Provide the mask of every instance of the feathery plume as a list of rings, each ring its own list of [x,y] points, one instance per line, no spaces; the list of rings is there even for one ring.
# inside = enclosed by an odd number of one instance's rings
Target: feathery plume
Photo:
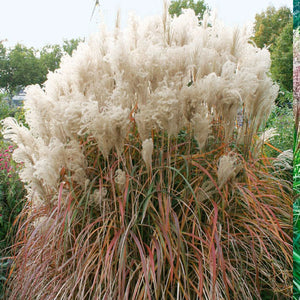
[[[151,170],[152,162],[152,155],[154,146],[153,145],[153,140],[151,138],[143,141],[142,146],[142,157],[145,163],[148,170]]]

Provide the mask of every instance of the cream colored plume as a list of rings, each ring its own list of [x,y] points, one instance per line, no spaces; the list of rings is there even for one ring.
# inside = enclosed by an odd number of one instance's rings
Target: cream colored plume
[[[217,172],[218,182],[220,188],[231,179],[234,179],[240,169],[240,167],[238,164],[237,156],[234,154],[227,154],[229,155],[224,155],[220,158]]]
[[[142,157],[145,163],[148,170],[151,170],[152,162],[152,155],[154,146],[153,144],[153,140],[151,138],[143,141],[142,146]]]
[[[261,134],[256,141],[254,147],[253,153],[254,157],[258,157],[259,153],[260,153],[262,148],[265,143],[266,142],[270,141],[272,138],[278,135],[279,135],[276,130],[275,128],[272,128],[268,129],[262,133]]]
[[[88,164],[83,146],[82,140],[92,140],[105,158],[109,158],[111,151],[115,151],[121,157],[131,125],[136,125],[140,137],[143,142],[142,156],[149,170],[152,163],[153,142],[150,138],[152,129],[166,133],[171,137],[176,137],[181,129],[191,128],[201,150],[209,138],[213,141],[211,128],[218,126],[225,130],[225,142],[236,139],[236,120],[239,113],[243,119],[240,142],[249,147],[250,142],[268,116],[279,89],[268,76],[271,62],[268,49],[259,49],[249,42],[250,32],[241,28],[234,29],[213,18],[207,13],[201,25],[192,10],[186,10],[178,17],[170,18],[166,7],[163,17],[157,16],[141,19],[131,15],[127,29],[121,30],[118,26],[114,32],[108,32],[104,26],[85,43],[81,43],[72,57],[68,56],[63,57],[60,68],[53,73],[49,73],[44,86],[32,86],[27,89],[27,100],[25,101],[26,119],[30,130],[10,119],[4,121],[4,136],[14,141],[18,146],[14,156],[17,161],[23,161],[25,165],[20,175],[30,191],[37,191],[41,195],[58,189],[61,169],[66,168],[71,179],[84,187]],[[220,182],[224,183],[227,176],[232,175],[230,162],[227,163],[228,172],[222,172],[226,165],[225,157],[220,164]]]
[[[277,156],[273,163],[275,167],[277,167],[282,170],[293,171],[293,150],[289,149],[289,150],[284,151]]]
[[[125,171],[121,170],[122,169],[117,169],[115,173],[115,182],[118,186],[121,191],[124,189],[126,181],[126,175]]]

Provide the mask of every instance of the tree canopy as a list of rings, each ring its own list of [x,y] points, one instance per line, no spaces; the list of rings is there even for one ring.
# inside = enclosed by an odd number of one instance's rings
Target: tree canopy
[[[274,6],[269,6],[266,10],[259,14],[256,14],[255,18],[254,31],[255,33],[253,39],[257,46],[261,48],[265,46],[270,46],[269,50],[272,52],[273,51],[276,40],[279,36],[286,25],[292,18],[292,14],[291,10],[287,7],[282,7],[277,10]]]
[[[42,67],[34,49],[32,48],[28,48],[18,43],[12,50],[8,51],[3,46],[0,61],[0,87],[6,90],[11,93],[19,86],[24,86],[32,84],[39,83],[42,79]]]
[[[276,40],[274,49],[271,56],[272,58],[272,62],[271,71],[273,79],[280,83],[283,87],[289,91],[292,91],[293,85],[293,21],[291,18],[290,20],[283,29],[277,40]]]
[[[199,22],[203,17],[203,15],[205,11],[209,9],[208,5],[202,0],[198,0],[196,3],[192,0],[179,0],[175,1],[173,0],[170,5],[169,8],[169,12],[171,16],[175,16],[174,15],[178,16],[182,13],[182,9],[187,9],[189,8],[194,10],[195,11],[195,15],[198,16]]]
[[[61,46],[57,44],[44,46],[41,50],[32,49],[20,44],[15,45],[13,48],[6,48],[2,42],[0,42],[0,88],[5,89],[9,94],[13,94],[18,87],[24,87],[33,84],[42,84],[47,78],[48,71],[54,71],[59,67],[61,59],[64,54],[72,55],[72,53],[77,47],[80,42],[84,40],[81,39],[73,39],[69,40],[64,40],[63,45]]]
[[[61,48],[59,45],[55,44],[56,45],[48,45],[44,46],[40,52],[40,59],[43,66],[47,68],[48,71],[53,71],[59,67],[59,65],[61,58],[63,55],[63,53]]]
[[[79,43],[84,42],[84,39],[79,38],[77,39],[64,40],[63,46],[62,46],[65,53],[69,54],[71,56],[74,50],[76,50],[79,44]]]
[[[256,14],[255,19],[253,40],[259,48],[268,47],[270,51],[272,60],[271,73],[272,79],[279,83],[281,89],[291,92],[292,91],[293,57],[293,15],[290,9],[284,6],[277,9],[273,6],[269,6],[266,10],[259,14]]]

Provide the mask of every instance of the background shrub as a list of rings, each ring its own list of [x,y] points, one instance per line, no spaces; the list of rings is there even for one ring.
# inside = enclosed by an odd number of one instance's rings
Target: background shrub
[[[5,284],[8,278],[8,274],[10,267],[13,262],[11,258],[12,254],[11,249],[12,244],[15,242],[15,235],[18,227],[13,225],[18,222],[18,217],[24,205],[25,190],[24,185],[21,181],[18,173],[22,165],[15,163],[12,158],[12,154],[14,146],[3,138],[2,134],[0,132],[0,299],[4,298]],[[4,101],[5,94],[0,94],[0,120],[9,117],[14,117],[21,123],[25,121],[24,113],[24,109],[22,108],[11,107],[5,99]]]
[[[15,163],[12,159],[13,146],[1,140],[0,143],[0,257],[0,298],[4,297],[4,285],[8,278],[8,273],[13,260],[10,258],[12,254],[10,248],[14,242],[17,227],[13,226],[17,219],[24,205],[24,199],[25,193],[24,184],[19,180],[18,171],[21,166]]]
[[[288,150],[293,150],[294,126],[294,118],[293,109],[288,107],[282,107],[274,106],[270,116],[266,124],[266,129],[274,128],[277,134],[270,140],[270,145],[266,145],[264,149],[267,156],[274,157],[278,156],[281,152]],[[277,148],[275,149],[271,147]]]

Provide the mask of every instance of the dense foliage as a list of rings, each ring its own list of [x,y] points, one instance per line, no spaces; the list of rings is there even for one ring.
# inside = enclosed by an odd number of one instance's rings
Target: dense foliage
[[[294,29],[299,28],[300,24],[300,4],[298,0],[293,0],[293,27]]]
[[[292,91],[293,87],[293,23],[291,19],[283,29],[276,41],[274,49],[272,53],[272,64],[271,71],[273,79],[280,84],[280,86],[289,91]]]
[[[259,48],[268,47],[271,53],[272,63],[271,72],[273,80],[274,80],[279,84],[282,91],[286,90],[292,93],[293,83],[292,73],[293,67],[293,18],[291,10],[286,7],[282,7],[276,10],[274,6],[270,6],[266,10],[259,14],[256,14],[255,19],[254,33],[253,40]],[[288,102],[284,105],[291,105],[293,104]]]
[[[292,243],[291,238],[291,182],[281,176],[289,166],[286,153],[276,158],[264,156],[262,148],[269,132],[259,135],[273,107],[279,89],[268,76],[271,64],[270,55],[266,49],[260,49],[249,43],[249,33],[239,29],[232,30],[205,15],[201,25],[191,10],[171,19],[165,10],[163,17],[155,17],[142,21],[132,16],[127,31],[120,31],[118,25],[111,36],[103,27],[99,34],[80,46],[74,56],[63,58],[59,71],[49,76],[44,88],[35,85],[29,89],[25,109],[28,129],[10,118],[3,121],[5,137],[14,141],[18,147],[13,154],[15,161],[24,162],[20,175],[27,188],[28,204],[22,213],[23,222],[20,226],[15,247],[15,267],[11,275],[8,299],[52,299],[56,298],[99,299],[249,299],[265,299],[265,295],[278,298],[291,296]]]
[[[0,87],[6,90],[9,94],[13,94],[17,89],[19,87],[24,87],[33,84],[42,84],[46,79],[49,71],[53,71],[59,67],[60,61],[62,56],[67,53],[67,54],[71,55],[78,45],[83,40],[79,39],[74,39],[70,40],[65,40],[62,46],[58,45],[46,45],[40,51],[33,48],[29,48],[19,44],[10,49],[4,46],[4,42],[0,42]]]
[[[199,21],[203,19],[204,14],[209,8],[207,4],[203,0],[199,0],[195,3],[194,0],[172,0],[170,5],[169,8],[169,12],[171,16],[175,16],[174,15],[178,16],[183,13],[183,9],[193,9],[195,13],[196,16],[198,17]]]
[[[2,135],[0,135],[0,299],[4,299],[4,285],[7,280],[10,267],[12,262],[11,255],[12,257],[11,246],[15,242],[16,226],[13,225],[16,224],[18,220],[18,216],[22,209],[25,201],[25,190],[24,185],[20,180],[18,173],[22,165],[20,164],[16,164],[12,159],[13,145],[2,139]],[[16,108],[11,108],[6,101],[0,98],[0,120],[6,117],[15,117],[20,122],[24,121],[24,115],[22,109]]]
[[[1,141],[0,148],[1,146],[0,159],[0,226],[0,249],[3,250],[9,246],[13,237],[9,231],[12,229],[12,225],[16,218],[20,212],[23,205],[23,201],[25,193],[23,184],[20,180],[18,174],[18,170],[23,166],[15,164],[15,163],[12,159],[13,146],[5,143]]]
[[[294,120],[293,109],[285,106],[283,107],[274,106],[270,116],[266,124],[267,130],[272,128],[276,130],[276,135],[272,139],[269,146],[268,145],[265,147],[266,155],[271,157],[275,157],[281,153],[288,150],[292,150],[294,142],[293,140],[294,132]],[[290,98],[289,101],[293,101]]]
[[[258,14],[256,14],[255,18],[254,31],[254,35],[253,39],[255,43],[258,47],[262,48],[266,46],[270,46],[270,51],[272,52],[276,43],[277,38],[278,38],[285,27],[290,21],[292,18],[292,14],[291,10],[287,7],[282,7],[277,10],[274,6],[269,6],[266,10]]]

